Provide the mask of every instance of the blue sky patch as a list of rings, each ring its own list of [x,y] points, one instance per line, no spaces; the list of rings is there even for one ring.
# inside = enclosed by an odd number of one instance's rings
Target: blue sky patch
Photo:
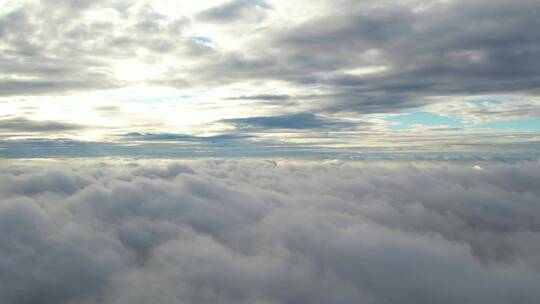
[[[397,123],[390,126],[390,129],[398,131],[411,129],[418,125],[434,127],[439,126],[462,127],[465,125],[461,120],[455,118],[443,116],[433,113],[425,112],[420,110],[409,113],[400,115],[390,116],[384,118],[385,120]]]
[[[479,124],[474,126],[474,128],[485,128],[501,130],[515,131],[536,132],[536,131],[540,132],[540,117],[535,119],[511,120]]]

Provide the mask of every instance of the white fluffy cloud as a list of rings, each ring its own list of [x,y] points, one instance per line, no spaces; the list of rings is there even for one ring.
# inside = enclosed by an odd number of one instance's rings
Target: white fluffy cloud
[[[71,161],[65,164],[38,161],[29,163],[13,161],[1,164],[0,185],[0,303],[384,303],[534,303],[540,301],[537,284],[540,279],[540,163],[482,165],[483,171],[472,165],[440,163],[408,164],[318,163],[297,161],[204,160],[179,163],[149,160],[134,162]]]

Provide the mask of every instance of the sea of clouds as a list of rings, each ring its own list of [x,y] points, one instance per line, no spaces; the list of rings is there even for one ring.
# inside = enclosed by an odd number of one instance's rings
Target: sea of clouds
[[[241,160],[135,161],[124,160],[14,161],[3,160],[0,164],[0,304],[58,303],[81,304],[108,303],[252,303],[256,304],[425,303],[540,303],[540,162],[527,162],[508,164],[475,164],[431,162],[414,163],[392,162],[387,163]]]

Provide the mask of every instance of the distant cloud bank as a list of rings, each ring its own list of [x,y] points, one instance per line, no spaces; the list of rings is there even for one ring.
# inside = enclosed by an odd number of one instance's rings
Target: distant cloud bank
[[[72,160],[64,163],[49,161],[3,161],[0,166],[0,303],[64,303],[265,303],[352,303],[427,303],[540,303],[540,162],[508,164],[418,163],[378,163],[239,160],[145,161]]]

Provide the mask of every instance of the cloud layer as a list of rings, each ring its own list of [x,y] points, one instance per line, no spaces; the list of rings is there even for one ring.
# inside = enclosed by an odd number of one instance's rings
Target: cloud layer
[[[204,1],[187,9],[186,5],[174,7],[167,1],[128,1],[100,0],[88,4],[76,1],[58,3],[51,1],[10,1],[0,13],[0,34],[2,38],[0,60],[3,73],[0,79],[0,95],[23,95],[124,86],[133,81],[159,83],[175,87],[205,87],[257,80],[286,82],[282,89],[296,87],[300,93],[320,100],[318,106],[330,110],[344,110],[364,112],[387,112],[428,102],[423,97],[451,95],[514,93],[538,94],[539,80],[536,72],[539,68],[538,51],[540,36],[534,29],[540,26],[537,16],[539,10],[536,0],[497,1],[387,1],[372,3],[345,0],[333,1],[312,1],[309,6],[301,1],[304,11],[293,12],[294,5],[280,0],[262,0]],[[131,72],[139,65],[145,65],[146,75],[140,79],[117,70],[122,63],[131,64]],[[309,93],[313,85],[317,86],[319,94]],[[152,73],[154,65],[164,67]],[[244,91],[242,95],[250,95],[254,92]]]
[[[75,160],[65,163],[46,161],[1,163],[0,175],[0,302],[7,303],[360,303],[537,303],[540,299],[537,283],[540,279],[540,188],[540,165],[536,162],[511,164],[413,163],[360,163],[283,161],[217,160],[177,162],[151,160],[132,162]]]

